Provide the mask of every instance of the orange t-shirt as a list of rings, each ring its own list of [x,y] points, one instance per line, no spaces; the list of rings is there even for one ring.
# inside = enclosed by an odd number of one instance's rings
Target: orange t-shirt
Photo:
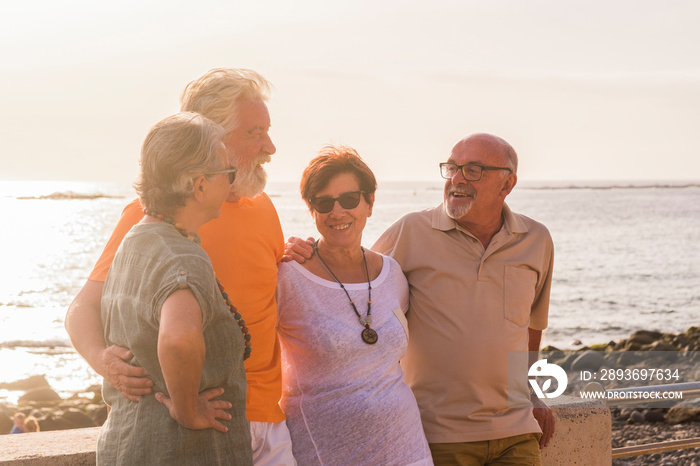
[[[215,273],[243,317],[251,333],[252,350],[251,357],[244,362],[248,386],[246,398],[246,412],[249,421],[262,422],[282,422],[285,418],[278,404],[281,394],[281,366],[279,341],[276,330],[277,322],[277,307],[275,296],[277,277],[277,264],[281,258],[284,248],[284,238],[276,210],[270,199],[265,193],[255,198],[244,198],[234,203],[224,202],[221,216],[202,226],[198,232],[202,240],[202,246],[211,259]],[[110,265],[123,238],[130,229],[143,218],[143,208],[137,198],[125,207],[119,222],[89,277],[90,281],[105,281]]]

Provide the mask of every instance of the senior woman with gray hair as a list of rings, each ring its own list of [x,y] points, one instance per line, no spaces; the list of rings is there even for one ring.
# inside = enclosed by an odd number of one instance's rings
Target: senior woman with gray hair
[[[236,171],[228,162],[226,150],[222,141],[223,128],[196,113],[179,113],[161,121],[151,129],[142,147],[140,179],[135,186],[147,214],[125,237],[115,257],[106,280],[102,297],[102,317],[106,343],[130,348],[133,354],[131,364],[147,370],[155,385],[155,395],[142,396],[138,402],[128,400],[105,379],[103,391],[105,400],[112,408],[98,439],[97,462],[102,465],[168,464],[193,465],[231,464],[252,464],[250,435],[245,415],[246,382],[243,364],[244,354],[249,354],[249,337],[243,334],[246,329],[230,300],[217,283],[209,258],[198,244],[197,228],[219,216],[221,206],[229,193]]]

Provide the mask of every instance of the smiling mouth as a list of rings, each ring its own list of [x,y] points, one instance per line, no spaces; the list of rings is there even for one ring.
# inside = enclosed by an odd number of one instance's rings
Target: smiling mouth
[[[348,224],[336,225],[330,226],[331,229],[339,231],[345,230],[350,227],[350,223],[346,223]]]
[[[452,192],[448,194],[454,198],[464,199],[473,198],[473,195],[468,193],[460,192]]]

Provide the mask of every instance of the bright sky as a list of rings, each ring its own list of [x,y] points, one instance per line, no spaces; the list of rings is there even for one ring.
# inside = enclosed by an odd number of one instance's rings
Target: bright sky
[[[438,179],[437,163],[446,159],[454,142],[473,132],[492,132],[511,142],[520,155],[520,180],[698,180],[700,174],[700,2],[675,0],[483,0],[305,0],[207,1],[175,0],[102,2],[89,0],[4,2],[0,22],[0,179],[133,181],[137,172],[140,146],[151,124],[178,110],[181,89],[192,79],[215,67],[245,67],[259,71],[276,87],[270,104],[273,139],[279,149],[268,169],[272,180],[294,181],[322,144],[339,143],[355,146],[381,180]]]

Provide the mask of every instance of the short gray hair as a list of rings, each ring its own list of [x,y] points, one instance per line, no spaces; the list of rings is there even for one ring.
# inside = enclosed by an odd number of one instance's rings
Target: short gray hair
[[[136,190],[141,200],[142,205],[150,211],[172,216],[193,195],[194,181],[197,177],[222,169],[217,145],[223,142],[224,130],[211,120],[199,114],[190,112],[181,112],[165,118],[151,128],[142,146],[139,178],[135,185]]]

